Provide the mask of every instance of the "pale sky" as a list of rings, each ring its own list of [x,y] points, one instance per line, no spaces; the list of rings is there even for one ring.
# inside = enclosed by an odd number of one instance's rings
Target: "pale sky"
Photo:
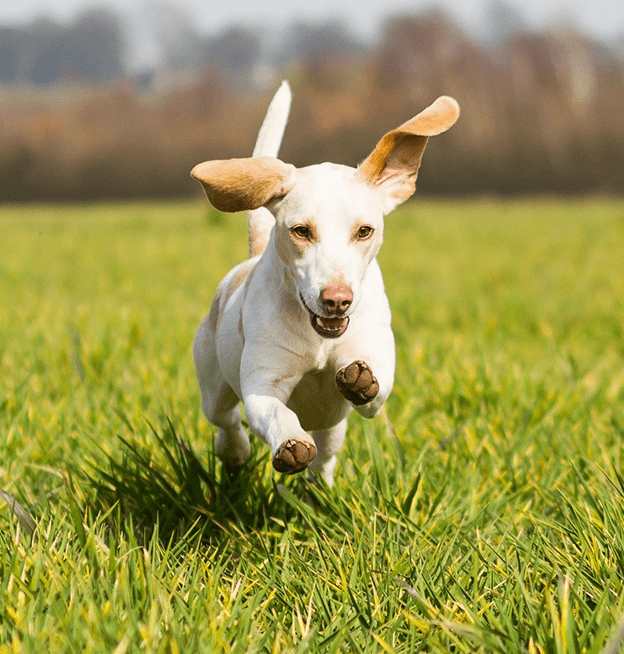
[[[282,26],[298,18],[308,21],[317,21],[340,18],[358,35],[373,36],[385,16],[406,13],[415,13],[437,5],[469,27],[478,28],[486,0],[221,0],[166,0],[167,3],[183,9],[193,17],[201,31],[213,33],[233,24],[261,24]],[[508,0],[507,4],[516,7],[529,25],[535,27],[557,23],[572,16],[583,30],[596,37],[610,40],[624,35],[624,0]],[[0,3],[0,24],[16,24],[23,23],[43,14],[55,19],[70,20],[83,9],[95,5],[108,5],[128,14],[141,5],[149,4],[149,0],[18,0]]]

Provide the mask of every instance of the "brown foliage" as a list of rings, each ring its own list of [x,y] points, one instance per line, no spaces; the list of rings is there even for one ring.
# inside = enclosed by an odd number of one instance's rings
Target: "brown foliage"
[[[444,93],[456,97],[462,108],[461,119],[449,134],[439,137],[427,152],[419,184],[420,191],[432,193],[622,193],[624,189],[624,64],[604,48],[576,34],[518,34],[494,50],[479,46],[439,14],[389,21],[377,47],[362,54],[344,53],[295,63],[275,77],[290,77],[294,93],[293,110],[281,156],[299,166],[326,160],[354,165],[364,158],[382,134],[400,124]],[[168,91],[159,94],[140,92],[129,80],[76,92],[7,90],[0,104],[0,197],[6,200],[183,197],[200,191],[188,175],[194,164],[207,159],[249,156],[271,91],[248,91],[218,70],[209,69],[167,85]]]

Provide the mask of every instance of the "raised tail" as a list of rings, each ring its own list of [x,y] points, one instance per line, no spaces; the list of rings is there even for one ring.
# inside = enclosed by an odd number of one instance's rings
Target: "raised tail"
[[[288,119],[292,95],[288,83],[284,81],[275,94],[269,106],[265,117],[260,129],[253,153],[253,157],[259,157],[264,156],[277,157],[281,144]],[[249,249],[251,257],[261,254],[264,250],[268,242],[271,230],[275,222],[273,215],[264,206],[260,208],[248,211]]]

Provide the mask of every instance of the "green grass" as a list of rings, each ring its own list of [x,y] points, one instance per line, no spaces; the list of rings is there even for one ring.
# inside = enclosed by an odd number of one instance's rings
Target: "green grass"
[[[389,216],[381,261],[392,306],[398,353],[395,389],[386,406],[390,423],[353,417],[336,472],[336,488],[308,487],[304,478],[273,475],[266,447],[255,443],[251,461],[237,477],[229,478],[213,455],[212,430],[202,416],[189,348],[219,278],[246,253],[244,217],[219,218],[200,203],[0,207],[0,485],[9,503],[0,499],[0,653],[404,652],[613,653],[619,651],[624,613],[624,203],[616,201],[439,202],[420,200]],[[11,497],[28,510],[37,527],[10,512]]]

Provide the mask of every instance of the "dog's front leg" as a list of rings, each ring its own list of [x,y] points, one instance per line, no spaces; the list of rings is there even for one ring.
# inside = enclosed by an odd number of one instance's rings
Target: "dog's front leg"
[[[359,414],[366,418],[371,418],[378,414],[391,391],[394,380],[395,356],[394,339],[389,328],[379,333],[376,341],[370,342],[367,347],[366,339],[362,338],[356,347],[348,347],[343,350],[337,365],[336,382],[339,390]]]
[[[280,359],[267,356],[258,367],[246,363],[244,357],[241,365],[242,381],[241,387],[246,417],[252,432],[261,438],[271,447],[273,467],[279,472],[291,474],[304,470],[315,458],[317,451],[313,438],[303,429],[295,413],[285,405],[295,386],[301,379],[302,374],[292,374],[285,371],[293,367],[279,366]]]

